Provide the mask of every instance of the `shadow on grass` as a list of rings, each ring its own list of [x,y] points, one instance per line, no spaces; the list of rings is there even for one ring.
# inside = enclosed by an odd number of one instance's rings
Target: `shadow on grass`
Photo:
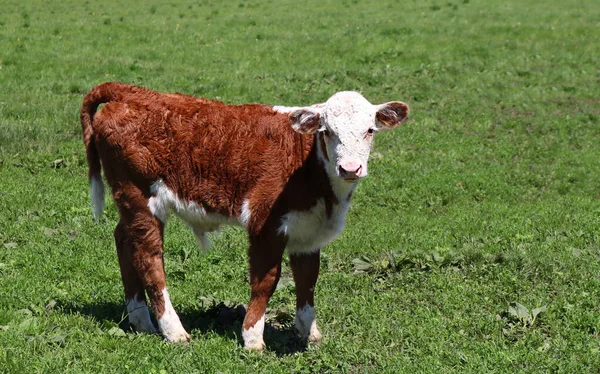
[[[230,307],[220,303],[205,309],[184,309],[177,312],[186,330],[192,334],[193,339],[203,339],[202,334],[215,333],[236,341],[243,347],[243,340],[241,336],[242,325],[246,312],[244,306],[240,305]],[[271,323],[267,322],[265,326],[264,338],[268,349],[278,356],[282,356],[305,351],[308,344],[298,336],[292,323],[279,324],[276,320]],[[129,325],[124,304],[109,302],[102,302],[78,307],[62,304],[61,309],[66,312],[84,315],[92,317],[104,325],[118,325],[119,328],[128,333],[133,333],[134,329]],[[156,321],[152,315],[155,326]]]

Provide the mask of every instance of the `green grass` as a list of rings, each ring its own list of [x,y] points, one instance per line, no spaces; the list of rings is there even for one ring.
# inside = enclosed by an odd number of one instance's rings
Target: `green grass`
[[[10,0],[3,3],[0,18],[0,372],[351,372],[477,372],[599,372],[600,364],[600,9],[595,1],[360,1],[245,1],[225,3],[208,1],[132,2]],[[98,224],[92,221],[78,113],[83,95],[94,85],[109,79],[138,84],[161,91],[177,91],[235,103],[254,102],[293,105],[321,102],[339,90],[359,90],[374,103],[400,99],[411,104],[413,118],[400,129],[379,135],[371,162],[371,173],[356,192],[344,234],[325,249],[317,292],[317,312],[324,338],[322,345],[304,347],[293,333],[294,290],[286,264],[282,285],[273,298],[265,353],[245,352],[240,342],[241,317],[234,307],[248,301],[244,232],[239,229],[226,228],[206,255],[196,250],[191,232],[175,218],[167,229],[165,262],[172,299],[193,339],[190,345],[168,345],[157,336],[137,335],[127,329],[119,272],[112,234],[118,216],[112,203]],[[506,311],[513,301],[530,308],[548,306],[533,323],[521,323]]]

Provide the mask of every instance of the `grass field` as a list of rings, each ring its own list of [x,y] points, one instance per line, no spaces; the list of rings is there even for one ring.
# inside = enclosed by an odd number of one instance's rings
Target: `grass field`
[[[525,372],[599,373],[600,367],[600,6],[593,0],[518,1],[514,0],[338,1],[149,1],[140,6],[132,1],[78,1],[4,0],[0,17],[0,372],[136,373],[189,372],[346,372],[350,373]],[[279,288],[271,300],[265,353],[244,352],[240,337],[242,318],[238,306],[249,301],[244,231],[228,227],[214,241],[215,249],[205,254],[195,248],[194,236],[175,218],[167,229],[165,263],[172,300],[193,340],[189,345],[170,345],[157,336],[136,334],[128,329],[112,233],[118,217],[111,202],[99,224],[92,220],[78,112],[84,94],[96,84],[114,79],[162,91],[177,91],[234,103],[253,102],[293,105],[321,102],[339,90],[359,90],[373,103],[399,99],[412,105],[411,119],[401,128],[379,136],[370,164],[370,175],[357,189],[344,233],[324,250],[316,299],[323,344],[304,346],[293,333],[294,288],[287,263]]]

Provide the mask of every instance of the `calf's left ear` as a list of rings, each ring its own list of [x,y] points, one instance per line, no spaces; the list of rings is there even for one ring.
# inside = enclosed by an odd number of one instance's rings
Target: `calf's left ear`
[[[320,126],[320,113],[317,111],[309,109],[299,109],[289,114],[290,121],[293,129],[298,132],[302,134],[312,134],[316,133]]]
[[[381,129],[391,129],[396,127],[406,118],[410,111],[409,107],[406,103],[399,101],[394,101],[386,103],[377,106],[376,118],[377,122],[377,126]]]

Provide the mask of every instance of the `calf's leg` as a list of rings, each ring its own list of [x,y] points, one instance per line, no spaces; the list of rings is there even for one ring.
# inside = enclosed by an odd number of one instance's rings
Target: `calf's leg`
[[[261,241],[255,238],[250,238],[249,258],[250,270],[251,296],[246,316],[243,323],[242,332],[245,348],[251,350],[261,350],[265,348],[265,344],[263,338],[265,323],[265,312],[269,300],[276,288],[281,272],[281,261],[284,248],[284,244],[277,242]]]
[[[295,325],[301,336],[312,342],[317,343],[321,342],[322,336],[317,326],[314,305],[314,291],[319,273],[320,259],[320,250],[314,252],[295,254],[290,255],[290,262],[296,287],[296,312]]]
[[[171,303],[169,294],[167,290],[163,259],[163,223],[151,213],[148,207],[148,199],[144,197],[140,191],[133,187],[119,191],[115,198],[121,214],[121,221],[118,227],[119,236],[125,233],[127,245],[121,245],[119,257],[123,278],[129,285],[125,285],[126,297],[133,297],[134,305],[140,300],[142,293],[139,289],[141,283],[150,301],[151,306],[158,322],[159,332],[170,342],[185,342],[190,340],[190,336],[183,327]]]
[[[120,221],[115,230],[114,234],[122,279],[124,287],[129,323],[134,326],[138,332],[156,332],[156,329],[150,318],[148,307],[146,301],[144,286],[133,265],[132,258],[133,253],[130,239],[127,234],[125,223]]]

